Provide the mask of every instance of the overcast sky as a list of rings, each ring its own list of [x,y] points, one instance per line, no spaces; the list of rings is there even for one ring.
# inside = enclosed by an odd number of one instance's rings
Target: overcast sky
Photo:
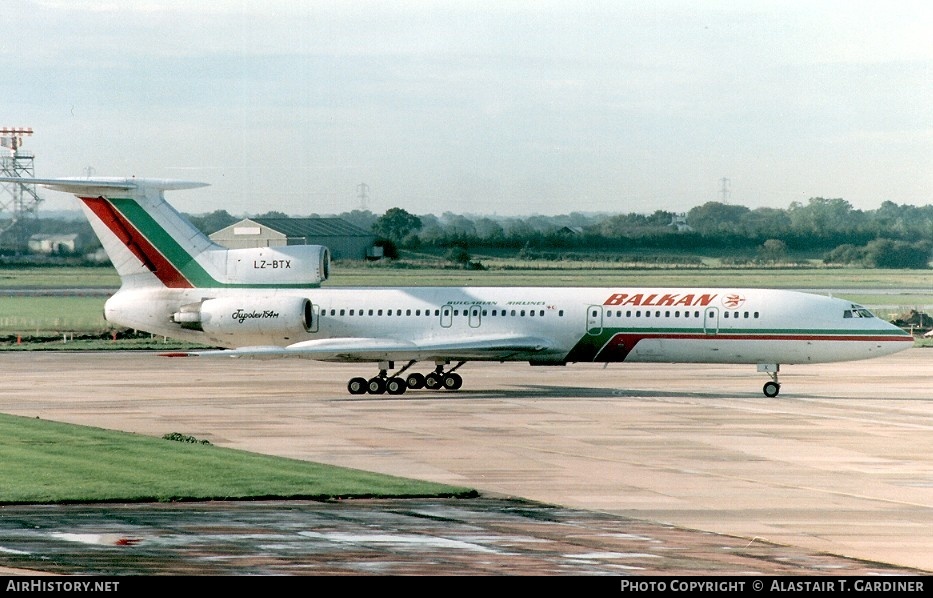
[[[723,179],[728,179],[729,203],[782,209],[812,197],[843,198],[859,209],[876,209],[884,200],[921,206],[933,201],[933,7],[930,1],[567,1],[396,2],[263,0],[20,0],[4,3],[0,16],[0,126],[30,126],[36,131],[23,148],[34,152],[37,177],[96,175],[177,178],[211,183],[208,188],[170,193],[168,199],[180,210],[196,214],[223,208],[236,215],[277,209],[295,215],[336,213],[360,207],[358,185],[368,185],[368,208],[379,215],[393,206],[413,212],[520,215],[599,211],[624,212],[682,211],[722,198]],[[69,197],[44,190],[44,210],[75,206]]]

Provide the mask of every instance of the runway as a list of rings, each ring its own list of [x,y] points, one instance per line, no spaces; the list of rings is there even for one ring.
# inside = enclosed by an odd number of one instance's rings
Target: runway
[[[349,396],[344,386],[351,376],[373,374],[373,368],[292,360],[262,361],[161,358],[149,353],[0,353],[4,382],[0,391],[0,412],[158,436],[171,432],[189,434],[221,446],[472,487],[494,502],[514,497],[536,502],[524,512],[514,508],[511,530],[526,529],[543,512],[554,521],[587,520],[612,521],[609,544],[572,543],[583,554],[587,546],[598,565],[555,565],[549,573],[658,574],[687,571],[728,573],[861,572],[902,568],[933,572],[933,349],[912,349],[893,356],[855,363],[783,367],[781,396],[769,400],[760,393],[765,378],[751,366],[692,366],[665,364],[572,365],[562,368],[535,368],[519,364],[468,364],[461,369],[465,386],[457,393],[413,391],[400,396]],[[401,567],[397,572],[446,573],[477,570],[450,558],[436,569]],[[666,542],[666,554],[636,549],[638,541]],[[529,573],[548,571],[548,560],[534,558]],[[479,572],[503,573],[490,565]]]

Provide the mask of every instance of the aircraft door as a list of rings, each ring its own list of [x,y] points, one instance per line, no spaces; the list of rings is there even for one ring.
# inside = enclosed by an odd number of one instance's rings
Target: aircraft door
[[[477,305],[474,305],[469,308],[468,317],[469,317],[468,321],[471,328],[475,328],[480,327],[482,310],[481,306]]]
[[[453,312],[453,308],[449,305],[443,305],[440,310],[440,326],[447,328],[452,325]]]
[[[603,325],[603,307],[599,305],[592,305],[587,308],[587,319],[586,323],[587,333],[590,335],[597,335],[601,334]]]
[[[709,335],[718,334],[719,318],[719,309],[715,307],[706,307],[704,313],[704,332]]]

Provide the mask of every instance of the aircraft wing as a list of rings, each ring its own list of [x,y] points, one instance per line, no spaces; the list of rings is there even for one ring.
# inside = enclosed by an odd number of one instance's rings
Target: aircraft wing
[[[164,356],[219,357],[269,359],[294,357],[328,361],[363,362],[386,360],[443,360],[500,359],[523,353],[536,354],[551,348],[552,343],[546,339],[537,337],[500,335],[454,340],[437,340],[427,339],[412,341],[389,338],[336,338],[308,340],[284,347],[272,346],[256,346],[231,349],[165,353]]]

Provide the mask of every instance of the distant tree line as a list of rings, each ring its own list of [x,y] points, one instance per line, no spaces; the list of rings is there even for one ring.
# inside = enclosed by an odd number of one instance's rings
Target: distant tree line
[[[377,236],[391,258],[401,249],[432,250],[468,266],[471,254],[488,252],[543,259],[601,254],[666,251],[680,255],[729,255],[760,263],[782,263],[796,256],[820,257],[825,263],[885,268],[927,268],[933,251],[933,206],[899,205],[886,200],[877,210],[858,210],[845,200],[816,197],[804,203],[794,202],[786,209],[748,207],[711,201],[691,209],[685,216],[686,227],[674,225],[676,213],[658,210],[651,214],[589,214],[578,212],[555,216],[504,217],[459,215],[447,211],[440,215],[416,215],[396,206],[379,216],[369,211],[355,210],[335,215]],[[34,232],[49,233],[78,232],[86,247],[99,246],[87,222],[40,219],[33,224]],[[205,214],[188,215],[194,225],[208,235],[243,219],[220,210]],[[273,211],[256,217],[286,217],[282,212]]]
[[[933,206],[918,207],[884,202],[878,210],[859,211],[842,199],[811,198],[806,204],[794,201],[788,209],[752,208],[712,201],[692,209],[685,216],[687,227],[677,226],[674,213],[660,210],[650,214],[570,214],[561,216],[517,218],[470,217],[448,213],[416,217],[396,207],[374,221],[372,230],[404,248],[440,248],[462,247],[474,252],[508,249],[529,256],[552,256],[647,250],[720,255],[747,255],[754,262],[775,263],[786,261],[791,254],[821,257],[825,263],[885,268],[927,268],[933,251]]]

